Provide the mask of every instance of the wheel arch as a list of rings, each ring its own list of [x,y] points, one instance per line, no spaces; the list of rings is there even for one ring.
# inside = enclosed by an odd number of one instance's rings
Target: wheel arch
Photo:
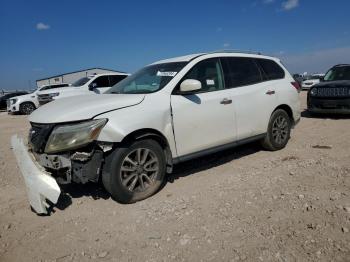
[[[121,142],[123,144],[130,144],[135,141],[139,140],[148,139],[152,139],[159,143],[160,145],[163,149],[166,157],[167,167],[167,171],[169,174],[172,170],[173,165],[173,161],[171,149],[167,139],[162,133],[157,130],[149,128],[146,128],[142,129],[136,130],[125,136]]]
[[[295,119],[294,118],[292,109],[289,105],[285,104],[282,104],[280,105],[274,109],[275,110],[271,113],[274,113],[276,110],[281,109],[285,111],[288,115],[292,122],[293,127],[295,123]]]
[[[34,102],[30,101],[24,101],[20,103],[19,106],[20,107],[24,104],[32,104],[36,110],[36,108],[37,108]]]

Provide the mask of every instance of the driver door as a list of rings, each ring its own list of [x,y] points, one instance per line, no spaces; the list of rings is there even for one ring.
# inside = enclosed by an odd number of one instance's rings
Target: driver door
[[[224,89],[223,75],[220,60],[216,58],[202,61],[195,65],[180,82],[178,87],[174,91],[171,97],[171,104],[173,116],[173,123],[178,156],[182,156],[219,146],[234,141],[236,136],[234,108],[232,103],[231,90]],[[195,93],[188,95],[179,93],[179,86],[185,79],[194,79],[200,81],[202,85],[202,89]]]

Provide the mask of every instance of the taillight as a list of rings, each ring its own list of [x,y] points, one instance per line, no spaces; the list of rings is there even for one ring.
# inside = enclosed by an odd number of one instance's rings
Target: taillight
[[[292,85],[296,88],[299,93],[301,89],[301,88],[300,84],[297,82],[291,82]]]

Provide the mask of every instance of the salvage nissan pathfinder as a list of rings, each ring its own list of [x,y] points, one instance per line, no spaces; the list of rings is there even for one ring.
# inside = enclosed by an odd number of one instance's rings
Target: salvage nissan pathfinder
[[[275,151],[285,147],[290,137],[291,129],[300,119],[299,86],[277,58],[254,54],[230,52],[217,52],[185,56],[161,61],[149,65],[110,88],[104,95],[89,95],[60,99],[44,106],[33,112],[29,118],[31,125],[28,148],[18,136],[12,137],[12,143],[18,163],[26,183],[31,206],[38,213],[47,213],[48,201],[55,204],[61,192],[58,184],[97,182],[101,180],[106,189],[116,201],[123,203],[133,203],[151,196],[159,189],[165,178],[166,173],[170,173],[174,164],[221,150],[253,141],[260,140],[265,149]]]

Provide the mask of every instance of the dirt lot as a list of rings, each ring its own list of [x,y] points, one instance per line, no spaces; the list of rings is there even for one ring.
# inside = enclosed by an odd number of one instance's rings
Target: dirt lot
[[[71,186],[64,188],[65,192],[51,216],[41,217],[31,212],[27,200],[25,187],[10,146],[10,136],[16,132],[26,137],[28,130],[28,123],[25,116],[11,116],[0,112],[0,261],[192,261],[350,261],[350,117],[335,117],[313,118],[304,113],[301,122],[292,133],[292,138],[286,149],[278,152],[265,152],[256,144],[252,144],[179,165],[162,190],[152,198],[132,205],[122,205],[113,201],[99,185]],[[300,95],[305,109],[305,92]]]

